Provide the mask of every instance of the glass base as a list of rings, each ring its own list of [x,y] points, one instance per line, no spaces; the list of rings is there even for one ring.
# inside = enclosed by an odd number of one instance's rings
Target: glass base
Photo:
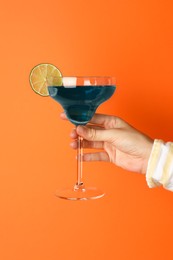
[[[69,188],[65,189],[57,190],[55,194],[58,198],[69,200],[88,200],[97,199],[102,197],[106,194],[96,188],[88,187],[90,188],[85,188],[83,184],[78,185],[77,183],[74,187],[75,188]]]

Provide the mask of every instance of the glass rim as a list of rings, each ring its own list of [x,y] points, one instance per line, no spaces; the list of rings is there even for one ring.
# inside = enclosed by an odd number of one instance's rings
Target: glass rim
[[[71,75],[73,76],[68,75],[70,76],[65,76],[61,75],[63,76],[52,76],[50,77],[64,78],[62,77],[66,78],[70,78],[68,77],[73,78],[115,78],[115,76],[86,76],[88,75],[84,76],[75,76]]]
[[[56,80],[60,85],[65,86],[78,86],[83,85],[81,86],[91,85],[95,85],[93,86],[100,85],[105,85],[103,86],[110,85],[116,85],[116,81],[115,77],[109,76],[62,76],[58,76],[54,75],[56,76],[49,77],[49,86],[50,86],[56,83]],[[60,84],[61,83],[63,84]]]
[[[73,80],[75,79],[78,80],[76,79],[81,80],[96,80],[100,81],[103,80],[110,81],[115,84],[116,82],[116,77],[112,76],[65,76],[61,75],[63,76],[53,76],[49,78],[52,79],[58,79],[71,80],[69,79]]]

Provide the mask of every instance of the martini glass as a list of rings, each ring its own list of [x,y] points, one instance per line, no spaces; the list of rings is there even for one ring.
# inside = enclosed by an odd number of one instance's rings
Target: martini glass
[[[65,112],[67,117],[71,123],[77,127],[79,125],[86,125],[90,121],[99,105],[109,99],[113,94],[115,90],[115,83],[114,78],[110,77],[61,77],[62,86],[56,86],[55,82],[60,82],[58,78],[53,77],[49,82],[48,90],[50,97],[59,103],[63,108]],[[56,196],[63,199],[74,200],[84,200],[101,198],[105,194],[101,190],[91,187],[85,187],[83,180],[82,170],[83,168],[82,161],[83,151],[82,146],[83,138],[78,135],[77,162],[77,180],[75,184],[72,188],[60,189],[56,191]]]

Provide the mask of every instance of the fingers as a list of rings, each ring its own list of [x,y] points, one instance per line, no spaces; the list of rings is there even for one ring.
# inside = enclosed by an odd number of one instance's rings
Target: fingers
[[[89,141],[84,139],[82,144],[83,148],[96,149],[101,149],[105,148],[102,146],[104,146],[104,142],[100,141],[95,141],[97,142],[91,141]],[[71,148],[76,149],[77,149],[77,139],[78,135],[76,131],[76,129],[73,129],[71,133],[70,132],[70,137],[75,140],[70,143]],[[98,127],[94,128],[97,129],[98,129]]]
[[[100,129],[91,128],[83,126],[78,126],[76,130],[77,134],[84,138],[85,140],[90,141],[100,141],[102,142],[107,141],[111,142],[111,140],[115,138],[115,131],[117,130],[111,129],[106,130]]]
[[[85,140],[83,140],[82,145],[83,148],[94,149],[103,149],[104,147],[104,142],[99,141],[97,142],[93,142]],[[77,140],[74,141],[70,143],[71,148],[76,149],[77,149],[78,143],[77,145]]]
[[[73,128],[70,134],[70,137],[73,139],[77,139],[78,135],[76,129],[75,127],[74,130]],[[90,128],[99,129],[104,129],[102,128],[97,126],[91,125],[93,126],[89,125],[86,127]]]
[[[110,160],[108,154],[105,152],[99,152],[97,153],[85,153],[83,156],[83,161],[87,162],[96,161],[102,161],[109,162]]]
[[[105,142],[115,143],[117,138],[118,138],[118,134],[120,134],[118,130],[122,130],[122,129],[126,130],[128,129],[129,130],[133,128],[127,123],[121,119],[117,117],[104,115],[100,114],[95,114],[90,122],[91,124],[92,125],[82,126],[77,126],[76,129],[73,129],[70,135],[72,139],[77,139],[78,135],[82,137],[86,140],[85,144],[86,148],[96,148],[101,149],[99,148],[104,146],[102,142]],[[67,120],[66,114],[63,111],[60,116],[62,119]],[[70,147],[76,148],[76,144],[74,143],[70,145],[72,146]],[[95,142],[101,142],[101,143],[96,144]],[[94,142],[93,145],[91,142]]]

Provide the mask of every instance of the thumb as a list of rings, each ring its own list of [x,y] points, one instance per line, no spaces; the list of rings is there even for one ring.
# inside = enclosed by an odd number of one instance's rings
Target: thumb
[[[76,130],[78,135],[79,135],[85,139],[89,141],[109,141],[109,142],[116,138],[115,134],[115,129],[107,129],[109,130],[101,129],[97,129],[89,127],[83,126],[78,126]]]

